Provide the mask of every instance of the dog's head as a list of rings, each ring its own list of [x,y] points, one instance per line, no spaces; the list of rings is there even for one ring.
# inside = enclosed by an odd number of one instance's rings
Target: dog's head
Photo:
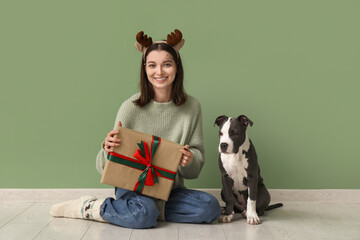
[[[230,118],[224,115],[223,115],[216,118],[215,123],[219,128],[220,143],[219,144],[219,152],[227,154],[236,153],[238,152],[239,148],[244,142],[246,139],[246,130],[248,125],[252,126],[253,122],[245,115],[241,115],[236,118]]]

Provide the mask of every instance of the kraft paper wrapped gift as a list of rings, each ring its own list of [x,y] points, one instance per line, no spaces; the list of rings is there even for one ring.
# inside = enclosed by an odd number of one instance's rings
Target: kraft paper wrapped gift
[[[133,191],[145,195],[164,200],[168,200],[182,155],[180,151],[184,146],[161,138],[122,127],[118,126],[117,129],[120,132],[116,135],[121,141],[119,147],[113,148],[113,152],[109,153],[105,165],[102,175],[101,183],[103,183]]]

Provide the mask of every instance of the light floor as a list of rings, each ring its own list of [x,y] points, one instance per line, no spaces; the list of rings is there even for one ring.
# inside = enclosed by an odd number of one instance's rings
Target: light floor
[[[270,211],[261,217],[262,225],[248,225],[240,215],[236,215],[232,223],[194,224],[184,224],[160,222],[157,228],[140,230],[128,229],[105,223],[76,219],[52,218],[49,214],[50,206],[55,202],[41,202],[15,201],[10,197],[6,198],[0,194],[0,240],[11,240],[42,239],[46,240],[57,239],[66,240],[77,239],[89,240],[100,239],[104,240],[109,239],[143,239],[148,240],[155,239],[159,240],[186,239],[258,239],[275,240],[288,239],[303,239],[316,240],[323,239],[360,240],[360,203],[349,199],[342,203],[335,201],[318,201],[309,201],[301,202],[289,199],[282,193],[277,196],[284,196],[284,207]]]

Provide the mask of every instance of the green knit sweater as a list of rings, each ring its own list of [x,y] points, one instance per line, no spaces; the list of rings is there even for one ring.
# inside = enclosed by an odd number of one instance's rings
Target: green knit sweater
[[[117,114],[114,126],[114,130],[120,120],[123,127],[153,135],[184,145],[189,145],[189,149],[194,155],[191,163],[184,167],[179,166],[177,175],[172,189],[184,187],[184,179],[193,179],[198,177],[205,161],[204,154],[202,127],[202,116],[200,103],[193,97],[188,95],[187,100],[182,106],[176,106],[172,101],[165,103],[160,103],[152,101],[142,108],[135,105],[132,101],[139,98],[140,94],[137,93],[123,103],[120,108]],[[107,152],[101,148],[97,156],[96,165],[98,172],[102,173],[107,156]]]

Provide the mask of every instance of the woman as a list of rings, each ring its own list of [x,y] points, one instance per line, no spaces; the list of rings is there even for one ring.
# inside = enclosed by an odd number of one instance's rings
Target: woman
[[[115,188],[116,198],[98,199],[89,196],[85,196],[79,199],[54,205],[50,210],[53,217],[66,217],[90,219],[107,222],[129,228],[148,228],[157,226],[157,220],[164,220],[172,222],[200,223],[204,222],[209,223],[216,219],[220,216],[220,207],[217,200],[210,194],[194,190],[186,189],[184,185],[184,179],[192,179],[197,178],[204,163],[204,151],[202,135],[202,118],[200,104],[196,99],[186,94],[183,87],[183,68],[178,50],[183,46],[184,40],[180,31],[176,30],[168,36],[167,41],[160,41],[153,43],[151,37],[143,36],[143,32],[138,32],[136,47],[143,55],[141,67],[140,84],[141,92],[131,97],[122,104],[117,114],[115,128],[118,123],[128,128],[138,131],[154,135],[186,146],[181,150],[183,154],[173,187],[167,202],[138,194],[134,192],[119,188]],[[97,169],[101,174],[108,152],[112,152],[111,147],[118,146],[124,139],[114,138],[117,131],[113,130],[109,132],[97,157]]]

